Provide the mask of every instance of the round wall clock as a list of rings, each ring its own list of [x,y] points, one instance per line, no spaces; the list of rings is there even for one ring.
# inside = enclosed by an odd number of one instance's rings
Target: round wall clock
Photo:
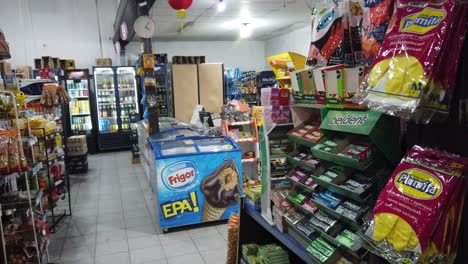
[[[136,19],[136,20],[134,24],[134,29],[137,35],[138,36],[142,38],[151,38],[155,33],[156,29],[156,25],[154,21],[151,17],[147,16],[141,16]]]

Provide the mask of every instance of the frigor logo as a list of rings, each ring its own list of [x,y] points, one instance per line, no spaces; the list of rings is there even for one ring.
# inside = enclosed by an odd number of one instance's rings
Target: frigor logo
[[[347,115],[343,117],[333,117],[329,124],[332,125],[363,125],[368,118],[368,117],[367,113],[365,116],[361,116],[359,117],[351,115]]]
[[[194,163],[190,161],[183,161],[172,164],[165,168],[162,172],[162,178],[164,185],[168,188],[173,190],[177,190],[184,189],[189,186],[195,181],[196,175],[196,167]]]

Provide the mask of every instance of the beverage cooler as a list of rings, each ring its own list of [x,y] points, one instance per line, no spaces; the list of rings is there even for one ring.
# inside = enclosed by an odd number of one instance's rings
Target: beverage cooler
[[[97,153],[96,144],[97,141],[96,136],[96,131],[93,113],[94,107],[94,99],[92,90],[90,88],[90,81],[89,70],[85,69],[77,69],[75,70],[67,70],[65,73],[65,83],[67,91],[72,99],[68,108],[68,115],[69,119],[67,123],[71,135],[86,135],[88,148],[90,153]]]
[[[131,115],[139,115],[137,90],[136,81],[136,70],[132,67],[93,67],[96,92],[96,111],[98,123],[98,145],[100,150],[127,148],[131,147]]]

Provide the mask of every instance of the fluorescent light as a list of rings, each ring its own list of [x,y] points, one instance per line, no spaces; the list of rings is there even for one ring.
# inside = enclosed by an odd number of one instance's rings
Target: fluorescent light
[[[252,30],[248,23],[245,23],[241,25],[240,32],[240,38],[247,38],[251,36],[252,32]]]
[[[224,0],[219,0],[219,2],[217,6],[218,13],[219,12],[224,12],[226,8],[226,6],[224,2],[222,1]]]

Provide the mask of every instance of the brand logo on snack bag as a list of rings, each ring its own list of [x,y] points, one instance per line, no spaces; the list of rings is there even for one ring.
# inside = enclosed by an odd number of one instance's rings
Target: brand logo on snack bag
[[[325,14],[319,19],[316,29],[317,32],[326,28],[330,25],[334,18],[335,12],[335,11],[333,8],[332,10]],[[322,9],[319,14],[321,15],[327,11],[327,9]]]
[[[394,183],[398,190],[403,193],[411,197],[423,200],[431,200],[437,198],[441,194],[442,190],[442,184],[438,178],[431,174],[425,171],[418,169],[409,169],[399,172],[395,178]]]
[[[172,164],[165,168],[162,172],[162,179],[166,187],[173,190],[179,190],[189,186],[193,183],[196,177],[196,167],[194,163],[189,161],[183,161]]]
[[[428,32],[438,26],[442,20],[446,17],[446,12],[443,10],[434,9],[430,8],[426,8],[421,11],[415,14],[409,15],[402,19],[400,26],[400,30],[403,32],[409,32],[419,34],[424,34]]]

